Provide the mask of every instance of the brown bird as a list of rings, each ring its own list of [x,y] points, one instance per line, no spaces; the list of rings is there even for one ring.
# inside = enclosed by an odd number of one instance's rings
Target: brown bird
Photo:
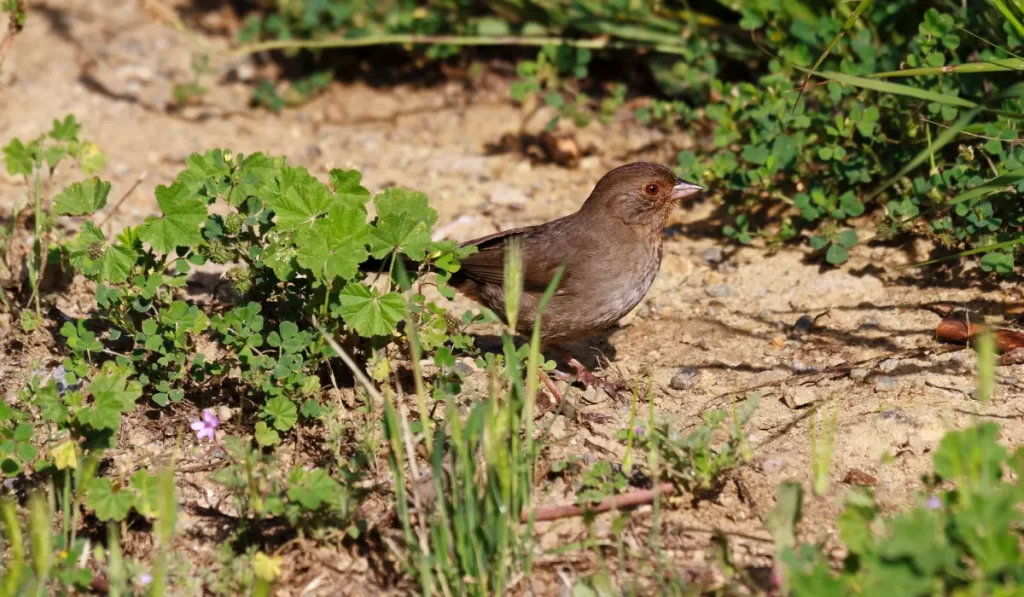
[[[559,285],[541,316],[541,337],[544,348],[555,348],[576,371],[576,380],[588,385],[609,386],[560,349],[560,345],[579,340],[608,328],[628,313],[643,299],[659,271],[662,257],[662,230],[671,211],[683,199],[703,190],[701,186],[680,179],[666,167],[652,163],[638,162],[613,169],[600,179],[588,198],[577,212],[543,224],[508,230],[466,242],[461,246],[476,246],[478,251],[462,260],[449,284],[505,319],[504,267],[507,242],[514,238],[520,242],[523,265],[523,290],[516,327],[518,333],[529,336],[532,332],[538,304],[560,265],[565,267]],[[558,394],[545,374],[544,380],[551,392]]]

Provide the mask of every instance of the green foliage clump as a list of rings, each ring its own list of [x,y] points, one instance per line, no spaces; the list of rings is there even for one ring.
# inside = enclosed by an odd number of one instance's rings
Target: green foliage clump
[[[520,60],[511,94],[529,117],[543,104],[555,112],[548,129],[565,120],[577,126],[616,120],[625,103],[636,103],[631,116],[645,125],[692,134],[697,147],[679,152],[676,170],[686,178],[702,181],[726,207],[725,235],[740,243],[764,242],[770,248],[802,238],[834,266],[847,261],[850,247],[867,239],[912,233],[930,238],[944,251],[960,254],[983,253],[981,269],[1006,274],[1014,270],[1016,248],[1024,236],[1024,214],[1015,198],[1024,188],[1024,153],[1020,141],[1024,88],[1017,77],[1024,64],[1015,52],[1024,39],[1024,16],[1019,6],[991,0],[970,6],[917,1],[843,3],[833,6],[774,0],[754,0],[737,4],[563,0],[543,3],[440,2],[427,7],[404,3],[278,2],[268,13],[251,17],[242,41],[269,38],[280,40],[333,37],[318,46],[400,44],[431,59],[449,56],[461,47],[491,45],[542,46],[534,59]],[[638,62],[658,90],[657,97],[634,102],[636,77],[603,76],[599,86],[590,68],[597,58],[622,67]]]
[[[781,553],[785,584],[794,596],[856,593],[914,595],[954,594],[973,595],[1010,595],[1019,592],[1024,574],[1021,546],[1024,464],[1024,448],[1018,448],[1011,454],[997,442],[998,426],[986,423],[944,436],[933,458],[935,472],[927,477],[919,505],[889,518],[882,517],[878,504],[866,490],[851,494],[837,522],[841,538],[848,551],[837,574],[817,546],[807,544],[787,546]],[[800,493],[789,488],[795,506],[786,517],[794,524],[799,521]]]

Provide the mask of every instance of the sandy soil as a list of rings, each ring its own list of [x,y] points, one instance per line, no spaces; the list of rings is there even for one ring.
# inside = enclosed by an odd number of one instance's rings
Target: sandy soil
[[[719,235],[716,205],[709,202],[681,210],[667,233],[663,267],[644,303],[606,336],[574,348],[574,354],[593,364],[597,350],[612,360],[609,374],[633,380],[653,371],[655,411],[687,429],[705,409],[729,403],[729,394],[775,381],[759,390],[762,400],[750,424],[751,464],[736,471],[720,491],[699,500],[676,500],[662,516],[661,530],[668,560],[699,575],[710,575],[712,529],[726,530],[737,563],[752,567],[769,565],[772,546],[760,520],[774,504],[777,484],[787,478],[811,483],[811,421],[836,416],[837,428],[829,491],[806,503],[802,537],[839,548],[832,522],[851,483],[868,483],[887,509],[910,502],[942,434],[984,416],[997,419],[1009,444],[1024,441],[1021,410],[1014,400],[1023,381],[1021,366],[1000,368],[994,399],[985,405],[972,399],[974,358],[967,350],[950,350],[933,339],[937,317],[918,306],[940,300],[980,307],[1019,299],[1016,288],[995,286],[984,291],[897,268],[927,255],[916,245],[858,247],[842,269],[825,269],[800,250],[766,251],[733,246]],[[188,80],[190,55],[205,45],[216,52],[227,46],[223,35],[191,39],[133,0],[33,2],[27,27],[15,44],[0,75],[0,141],[36,136],[55,118],[74,112],[88,137],[111,157],[103,176],[114,184],[111,197],[121,197],[144,172],[147,176],[111,220],[110,227],[139,221],[156,210],[153,187],[172,181],[189,153],[216,147],[277,153],[323,177],[331,167],[357,166],[371,191],[397,184],[425,191],[440,214],[440,234],[460,240],[506,228],[537,223],[576,209],[604,170],[635,159],[672,161],[671,143],[681,143],[626,123],[583,131],[579,138],[597,150],[575,170],[533,162],[518,153],[492,154],[487,148],[519,127],[520,111],[506,101],[504,82],[493,76],[468,91],[457,83],[372,87],[363,83],[336,84],[313,103],[275,115],[247,107],[252,62],[240,59],[223,61],[201,105],[169,112],[173,82]],[[287,561],[281,594],[360,594],[366,591],[398,591],[371,546],[347,544],[282,548]],[[221,490],[201,471],[179,475],[183,505],[179,535],[180,549],[194,567],[216,566],[216,549],[232,520],[215,512]],[[629,422],[629,406],[607,401],[580,408],[613,416],[611,423],[556,422],[551,459],[573,454],[620,461],[625,448],[613,436]],[[160,456],[174,443],[174,427],[196,413],[194,405],[132,415],[113,458],[117,465]],[[61,355],[51,335],[40,332],[32,337],[4,340],[6,358],[0,361],[0,388],[10,399],[27,370]],[[532,587],[539,594],[554,594],[566,579],[595,570],[592,554],[540,557]],[[572,520],[540,526],[544,548],[568,544],[588,536],[582,521]],[[643,546],[652,523],[649,509],[635,512],[624,534],[627,544]],[[0,212],[7,212],[26,192],[20,180],[0,175]],[[72,315],[87,313],[91,296],[72,292],[57,297],[58,307]],[[571,488],[559,480],[540,488],[543,503],[571,500]],[[151,542],[141,529],[126,543],[132,555],[143,557]],[[186,457],[204,465],[203,450],[186,442]],[[610,516],[596,520],[597,536],[609,534]],[[202,23],[212,29],[225,24],[221,15],[205,16]],[[57,188],[80,175],[66,170],[55,178]],[[461,298],[451,309],[458,314],[471,304]],[[795,325],[804,315],[814,319],[814,326]],[[671,381],[682,370],[691,383]]]

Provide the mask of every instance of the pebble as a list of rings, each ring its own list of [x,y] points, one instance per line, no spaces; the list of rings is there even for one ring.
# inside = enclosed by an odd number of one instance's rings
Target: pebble
[[[794,360],[791,365],[791,369],[796,373],[810,373],[815,372],[819,369],[817,367],[809,365],[800,360]]]
[[[882,376],[877,378],[875,385],[875,392],[883,392],[895,389],[897,385],[897,380],[895,377],[887,376]]]
[[[705,291],[708,296],[718,298],[733,296],[733,291],[730,286],[724,283],[721,283],[708,287]]]
[[[883,410],[878,413],[879,419],[888,420],[915,427],[919,426],[919,423],[911,416],[900,410]]]
[[[489,201],[494,204],[501,205],[506,205],[524,204],[529,202],[529,198],[521,189],[507,185],[500,185],[493,189],[489,197]]]
[[[723,261],[724,257],[722,249],[718,247],[710,247],[701,251],[700,256],[703,261],[707,264],[716,264]]]
[[[758,463],[757,467],[763,474],[770,475],[780,472],[789,466],[789,460],[784,456],[779,455],[765,458]]]
[[[869,370],[865,368],[855,368],[850,371],[850,376],[854,381],[863,382],[867,377],[869,373]]]
[[[674,390],[684,391],[692,389],[696,384],[700,377],[701,373],[696,367],[688,366],[680,369],[672,378],[668,386]]]
[[[819,399],[819,395],[815,388],[807,386],[798,386],[790,390],[785,397],[785,402],[789,408],[799,408],[811,404]]]
[[[898,359],[885,359],[878,364],[878,368],[882,371],[891,372],[895,370],[899,363]]]

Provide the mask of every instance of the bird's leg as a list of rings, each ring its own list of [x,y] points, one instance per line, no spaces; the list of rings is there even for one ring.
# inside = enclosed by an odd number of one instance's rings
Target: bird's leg
[[[600,388],[604,390],[611,396],[616,397],[619,393],[628,391],[628,387],[622,383],[618,383],[600,378],[596,376],[581,363],[562,349],[560,348],[554,348],[566,363],[576,371],[575,379],[586,386],[592,386]],[[567,379],[570,375],[560,372],[555,373]]]
[[[538,369],[538,374],[548,391],[554,399],[555,403],[555,412],[560,413],[571,419],[575,417],[576,410],[575,407],[566,401],[561,393],[550,378],[543,369]]]

